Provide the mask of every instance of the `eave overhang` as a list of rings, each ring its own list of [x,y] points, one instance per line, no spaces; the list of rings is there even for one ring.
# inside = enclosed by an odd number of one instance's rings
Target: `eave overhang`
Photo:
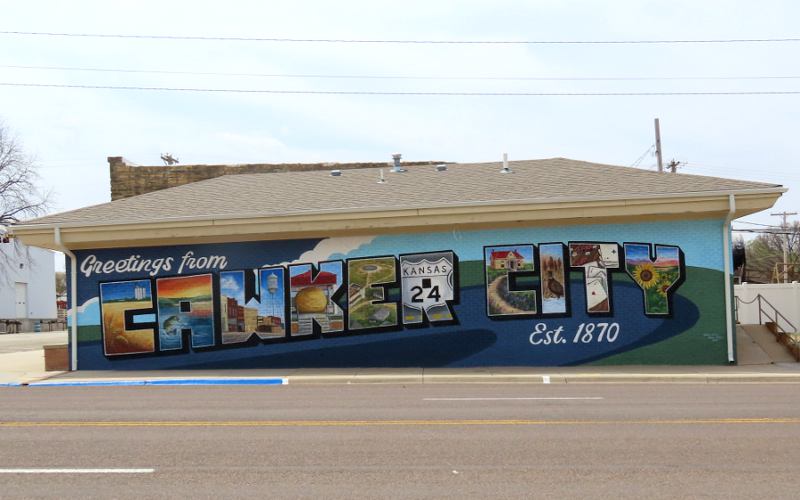
[[[614,198],[486,201],[478,203],[390,209],[384,207],[301,212],[260,216],[256,214],[243,214],[235,217],[206,215],[175,218],[168,217],[146,222],[99,223],[87,221],[39,224],[23,224],[12,226],[12,233],[28,245],[58,250],[54,237],[55,228],[60,227],[63,245],[72,250],[153,246],[181,244],[328,237],[345,235],[483,229],[506,227],[637,222],[682,219],[723,218],[728,212],[729,194],[736,196],[736,218],[770,208],[787,189],[781,187],[768,188]]]

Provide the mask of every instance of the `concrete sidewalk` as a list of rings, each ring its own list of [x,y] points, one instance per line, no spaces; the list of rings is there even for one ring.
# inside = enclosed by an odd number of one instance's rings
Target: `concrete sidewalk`
[[[800,383],[800,363],[771,363],[771,358],[740,329],[740,360],[748,362],[737,366],[590,366],[566,367],[428,368],[280,369],[243,370],[186,370],[45,372],[42,345],[66,341],[66,332],[50,334],[19,334],[3,339],[10,349],[31,349],[17,352],[4,352],[0,348],[0,385],[27,385],[46,380],[58,383],[120,385],[164,385],[173,380],[177,385],[198,384],[252,384],[280,379],[292,384],[364,384],[504,383],[554,384],[597,383]],[[749,354],[747,348],[758,352]]]
[[[289,384],[403,384],[460,383],[526,383],[530,384],[619,383],[800,383],[800,364],[783,364],[752,366],[623,366],[605,367],[501,368],[465,369],[425,368],[318,369],[252,370],[220,370],[112,371],[86,371],[51,373],[46,375],[49,382],[78,383],[100,383],[107,385],[118,382],[122,385],[143,384],[148,381],[164,385],[168,380],[189,381],[241,384],[248,380],[285,379]],[[23,385],[41,380],[29,374],[17,380]]]
[[[65,344],[67,340],[67,331],[61,331],[55,332],[4,334],[0,335],[0,386],[7,385],[18,385],[45,379],[64,372],[46,372],[45,367],[43,345]]]

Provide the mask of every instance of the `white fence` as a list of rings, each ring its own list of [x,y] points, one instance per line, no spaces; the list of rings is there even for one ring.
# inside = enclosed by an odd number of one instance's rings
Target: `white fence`
[[[734,286],[734,294],[736,298],[737,318],[740,324],[757,324],[775,320],[784,331],[791,332],[800,332],[800,282],[770,284],[751,284],[745,283]]]

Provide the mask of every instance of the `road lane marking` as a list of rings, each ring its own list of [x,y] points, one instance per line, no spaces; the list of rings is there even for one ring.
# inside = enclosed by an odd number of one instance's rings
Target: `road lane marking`
[[[85,469],[66,468],[0,468],[0,474],[147,474],[154,473],[155,469],[149,468],[140,468],[136,469],[128,468],[119,469],[109,468]]]
[[[542,375],[542,380],[543,384],[550,384],[550,376],[546,375],[544,375],[543,377]]]
[[[596,425],[718,425],[741,424],[800,424],[800,418],[790,418],[719,418],[697,419],[644,419],[622,420],[537,420],[515,419],[494,420],[490,419],[438,420],[268,420],[242,421],[12,421],[0,422],[0,428],[43,427],[225,427],[349,427],[372,426],[534,426],[567,425],[583,426]]]
[[[494,401],[517,400],[600,400],[605,399],[602,397],[443,397],[439,398],[423,398],[424,401]]]

